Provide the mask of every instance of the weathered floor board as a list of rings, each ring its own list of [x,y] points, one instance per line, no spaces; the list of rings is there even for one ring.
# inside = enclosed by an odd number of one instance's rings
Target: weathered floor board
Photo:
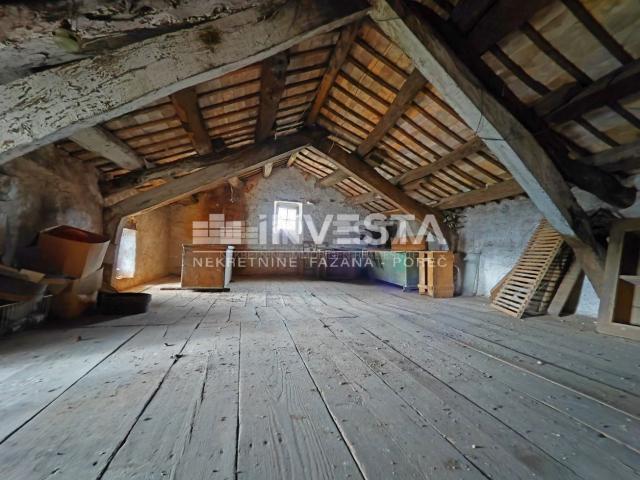
[[[433,299],[381,285],[279,279],[273,280],[246,279],[233,282],[231,292],[211,293],[169,290],[148,286],[155,299],[148,314],[119,318],[90,318],[76,328],[27,331],[0,341],[0,480],[248,479],[484,479],[640,479],[640,343],[594,333],[593,322],[579,317],[557,319],[542,317],[516,321],[493,310],[480,298]]]
[[[266,478],[303,478],[307,479],[360,478],[358,469],[316,389],[277,310],[272,307],[260,307],[255,310],[238,312],[242,318],[240,389],[240,421],[238,459],[238,477],[247,479]]]

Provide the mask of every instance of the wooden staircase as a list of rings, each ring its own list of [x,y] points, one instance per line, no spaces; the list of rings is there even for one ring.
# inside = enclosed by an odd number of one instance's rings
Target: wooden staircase
[[[515,318],[520,318],[526,313],[534,315],[544,314],[568,265],[571,250],[565,245],[561,236],[543,219],[534,232],[524,252],[514,267],[506,277],[492,301],[493,307]]]

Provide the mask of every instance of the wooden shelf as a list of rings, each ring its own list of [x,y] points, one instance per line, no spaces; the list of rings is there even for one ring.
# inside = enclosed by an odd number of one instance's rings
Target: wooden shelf
[[[638,286],[640,286],[640,275],[620,275],[620,279],[624,281],[632,284]]]

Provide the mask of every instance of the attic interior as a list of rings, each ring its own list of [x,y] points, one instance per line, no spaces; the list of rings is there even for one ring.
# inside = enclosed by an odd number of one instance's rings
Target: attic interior
[[[73,1],[6,2],[0,10],[0,479],[411,479],[415,478],[564,479],[640,479],[640,51],[640,4],[632,0],[291,0]]]

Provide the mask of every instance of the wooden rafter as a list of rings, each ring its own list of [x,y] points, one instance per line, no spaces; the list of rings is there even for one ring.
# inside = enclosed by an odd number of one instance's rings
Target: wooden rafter
[[[592,166],[572,161],[566,146],[566,140],[553,130],[514,94],[504,82],[483,60],[473,53],[471,46],[448,24],[431,14],[427,9],[423,9],[422,16],[429,19],[432,24],[437,27],[446,39],[448,45],[454,49],[457,55],[481,82],[482,87],[487,89],[529,132],[535,132],[536,141],[543,147],[565,179],[571,183],[595,195],[607,203],[622,208],[632,205],[636,197],[636,189],[622,184],[618,178]],[[587,123],[580,120],[583,128],[590,128],[594,134],[601,134]],[[570,147],[575,150],[575,144]],[[610,142],[608,138],[602,140]]]
[[[293,167],[297,159],[297,152],[296,152],[292,154],[291,154],[288,160],[286,166],[288,167]]]
[[[70,139],[85,149],[98,154],[114,163],[119,167],[128,170],[137,170],[143,168],[145,164],[144,160],[130,147],[123,141],[108,130],[100,126],[96,126],[76,132]]]
[[[302,41],[351,23],[365,15],[369,7],[367,3],[359,1],[325,0],[305,3],[305,8],[300,8],[299,2],[288,2],[277,9],[277,14],[265,16],[264,8],[258,7],[249,9],[192,27],[157,36],[140,43],[121,48],[116,51],[45,70],[0,86],[0,131],[4,132],[0,146],[0,164],[47,144],[69,137],[81,129],[110,120],[176,92],[261,61],[289,48]]]
[[[529,19],[542,8],[552,3],[554,0],[528,0],[523,2],[516,0],[497,0],[490,8],[469,33],[468,38],[469,43],[477,53],[482,54],[510,33],[514,31],[529,20]]]
[[[378,200],[382,197],[376,192],[366,192],[364,193],[350,197],[347,200],[349,204],[355,205],[359,205],[367,203]]]
[[[577,118],[595,109],[617,101],[640,91],[640,60],[636,60],[601,78],[585,88],[572,90],[573,96],[567,99],[567,96],[558,98],[557,106],[544,116],[549,123],[558,124]]]
[[[333,186],[348,178],[348,175],[342,170],[339,169],[321,179],[317,181],[318,185],[324,187],[328,187]]]
[[[631,62],[634,58],[624,48],[593,16],[580,0],[562,0],[564,4],[572,13],[611,54],[622,64],[626,64]]]
[[[273,169],[273,162],[267,162],[263,167],[263,174],[264,178],[269,178],[272,173]]]
[[[604,151],[594,155],[580,158],[579,162],[594,166],[610,172],[628,171],[640,169],[640,140],[632,143],[624,145]]]
[[[324,74],[312,106],[306,120],[307,125],[311,125],[316,123],[321,108],[326,100],[338,74],[347,57],[356,38],[361,25],[359,21],[343,28],[330,58],[328,67]]]
[[[170,96],[171,101],[173,105],[177,115],[193,146],[199,155],[206,155],[213,151],[212,143],[207,130],[198,102],[198,97],[195,87],[191,87],[175,93]]]
[[[408,171],[400,175],[394,179],[394,183],[401,185],[407,185],[414,181],[422,179],[445,168],[466,157],[480,150],[484,145],[480,138],[476,137],[451,152],[445,155],[434,162]]]
[[[256,125],[256,141],[261,142],[270,136],[273,131],[280,101],[284,92],[289,58],[286,52],[281,52],[263,61],[261,71],[260,104],[259,102],[258,119]]]
[[[416,65],[465,121],[469,125],[478,125],[478,134],[501,162],[505,165],[533,202],[574,249],[595,289],[600,293],[603,277],[603,251],[594,238],[586,216],[546,151],[518,119],[487,91],[468,68],[443,40],[428,21],[415,15],[399,0],[373,0],[374,9],[371,14],[385,33],[413,60]]]
[[[237,176],[233,176],[235,177],[231,177],[228,181],[229,185],[235,189],[239,190],[243,188],[244,186],[244,182]]]
[[[425,85],[426,81],[422,73],[416,67],[408,77],[384,115],[378,122],[374,128],[367,137],[358,147],[357,152],[360,156],[364,156],[371,152],[378,143],[396,123],[402,116],[412,102]]]
[[[378,173],[375,169],[364,162],[360,156],[354,153],[349,153],[333,142],[327,139],[314,141],[313,146],[328,157],[351,177],[355,178],[392,204],[409,214],[413,215],[420,221],[428,216],[432,216],[439,226],[450,249],[455,250],[457,246],[457,237],[445,221],[441,211],[430,207],[419,202],[409,196]]]
[[[438,202],[436,206],[442,210],[458,208],[499,200],[523,194],[524,190],[514,179],[490,185],[485,188],[472,190],[450,196]]]

